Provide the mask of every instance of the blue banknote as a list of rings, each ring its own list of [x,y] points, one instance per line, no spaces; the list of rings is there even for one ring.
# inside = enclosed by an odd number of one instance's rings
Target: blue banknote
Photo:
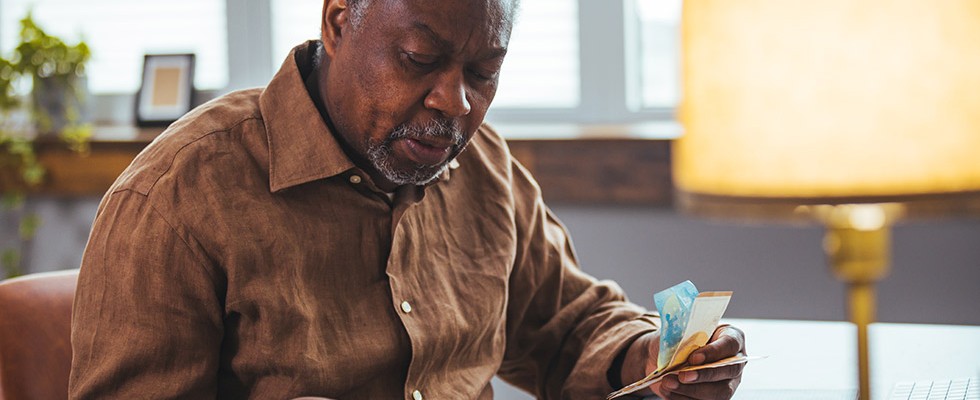
[[[657,368],[645,377],[609,394],[606,399],[612,399],[638,391],[660,381],[666,376],[684,371],[692,371],[745,363],[751,358],[742,354],[709,363],[691,366],[687,362],[688,357],[696,350],[706,345],[717,328],[732,296],[732,291],[699,292],[689,280],[654,295],[655,305],[660,313],[661,327]]]
[[[694,284],[688,280],[655,294],[654,298],[656,307],[660,314],[661,324],[661,331],[658,360],[658,370],[664,368],[671,360],[684,336],[689,319],[692,306],[699,293]]]

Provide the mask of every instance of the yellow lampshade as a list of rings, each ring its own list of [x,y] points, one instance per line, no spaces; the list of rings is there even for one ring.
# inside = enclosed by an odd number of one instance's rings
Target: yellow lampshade
[[[686,130],[674,147],[674,176],[681,207],[708,216],[760,219],[802,218],[821,221],[827,226],[824,247],[833,274],[847,285],[850,320],[856,325],[860,399],[871,400],[868,329],[875,316],[874,284],[888,274],[891,224],[910,215],[980,213],[980,0],[689,0],[684,2],[682,17],[682,97],[678,118]]]
[[[682,100],[678,116],[686,132],[675,144],[675,183],[683,194],[762,199],[790,199],[807,204],[827,199],[900,199],[904,196],[968,194],[980,193],[980,0],[692,0],[684,2],[682,26]]]

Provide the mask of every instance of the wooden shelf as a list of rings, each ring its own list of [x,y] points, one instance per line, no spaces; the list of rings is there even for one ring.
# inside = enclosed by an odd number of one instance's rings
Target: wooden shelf
[[[673,195],[670,166],[670,141],[677,136],[676,126],[668,124],[606,125],[581,126],[573,125],[536,124],[516,125],[494,124],[495,128],[506,137],[513,153],[531,172],[541,185],[545,198],[549,203],[580,204],[605,204],[659,206],[671,206]],[[66,197],[101,196],[138,153],[163,130],[114,127],[96,127],[89,154],[84,156],[72,153],[55,140],[38,140],[38,158],[48,170],[45,181],[38,194]]]

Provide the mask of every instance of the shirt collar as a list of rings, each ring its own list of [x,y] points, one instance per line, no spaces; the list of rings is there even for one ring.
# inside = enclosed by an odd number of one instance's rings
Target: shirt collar
[[[321,116],[305,86],[303,75],[300,71],[300,62],[310,66],[315,41],[310,41],[295,48],[260,96],[259,102],[269,144],[269,173],[270,191],[275,192],[294,186],[338,175],[354,167],[353,162],[349,159]]]
[[[270,155],[269,172],[270,192],[276,192],[294,186],[339,175],[356,166],[348,157],[325,121],[306,86],[305,75],[312,73],[312,61],[318,41],[309,41],[294,48],[280,69],[260,96],[260,107],[267,135]],[[459,162],[454,158],[438,179],[426,186],[449,181],[452,170],[459,168]]]
[[[460,167],[460,165],[456,158],[454,158],[449,162],[447,170],[443,171],[437,180],[439,182],[445,182],[449,181],[452,172]]]

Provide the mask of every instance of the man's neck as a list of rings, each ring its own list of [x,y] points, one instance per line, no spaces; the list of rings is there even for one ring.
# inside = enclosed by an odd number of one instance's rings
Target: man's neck
[[[355,165],[367,173],[378,188],[385,192],[392,193],[397,189],[399,185],[392,183],[374,168],[370,161],[359,155],[339,132],[331,119],[326,106],[326,89],[322,79],[329,66],[329,61],[324,54],[321,42],[317,42],[308,48],[310,54],[297,54],[296,62],[300,69],[300,73],[303,78],[308,93],[328,128],[345,153]]]

